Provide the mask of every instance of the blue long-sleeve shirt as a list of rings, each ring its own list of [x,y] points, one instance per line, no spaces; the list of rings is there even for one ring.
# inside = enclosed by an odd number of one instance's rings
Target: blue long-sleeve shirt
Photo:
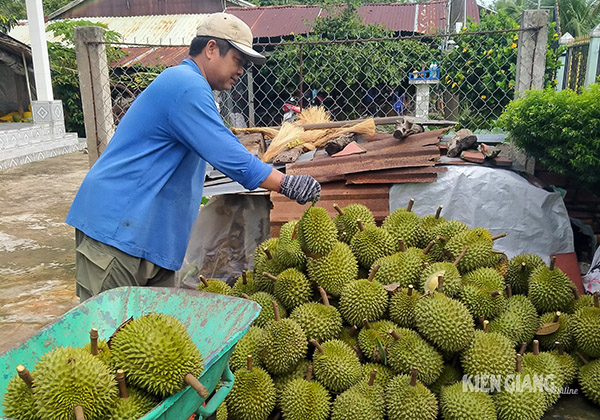
[[[87,174],[67,215],[66,222],[94,239],[115,247],[128,254],[146,259],[155,264],[175,271],[181,267],[192,227],[201,202],[206,162],[250,190],[257,188],[269,175],[272,168],[249,153],[236,137],[225,127],[215,104],[211,88],[194,62],[187,58],[178,66],[166,69],[137,97],[120,123],[106,149]]]

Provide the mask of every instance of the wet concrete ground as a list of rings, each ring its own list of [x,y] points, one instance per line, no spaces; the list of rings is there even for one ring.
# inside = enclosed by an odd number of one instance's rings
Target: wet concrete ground
[[[55,319],[77,304],[79,299],[75,297],[74,275],[74,230],[63,222],[74,196],[88,169],[88,156],[78,152],[32,163],[0,172],[0,354],[24,341],[45,324]]]

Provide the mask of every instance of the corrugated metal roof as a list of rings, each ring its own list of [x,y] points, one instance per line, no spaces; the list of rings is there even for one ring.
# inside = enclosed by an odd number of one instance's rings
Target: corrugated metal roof
[[[128,67],[134,64],[146,66],[166,66],[168,67],[177,65],[181,63],[183,59],[188,57],[189,47],[132,47],[130,48],[123,48],[127,55],[116,63],[111,63],[111,67]]]
[[[383,24],[389,29],[396,31],[413,31],[414,27],[414,17],[416,8],[416,4],[412,3],[391,3],[387,4],[370,4],[362,6],[358,9],[358,14],[363,17],[365,24]]]
[[[306,5],[293,5],[288,6],[270,6],[250,8],[229,7],[224,12],[230,13],[240,18],[249,25],[255,38],[262,37],[272,37],[283,36],[292,34],[303,34],[310,31],[310,25],[314,20],[320,14],[322,9],[318,6]]]

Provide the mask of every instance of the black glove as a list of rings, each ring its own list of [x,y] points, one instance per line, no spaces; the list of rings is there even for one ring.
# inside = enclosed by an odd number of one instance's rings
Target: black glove
[[[310,201],[315,201],[319,199],[321,190],[320,184],[310,175],[284,175],[284,177],[279,188],[278,192],[291,199],[295,200],[300,204],[304,204]]]

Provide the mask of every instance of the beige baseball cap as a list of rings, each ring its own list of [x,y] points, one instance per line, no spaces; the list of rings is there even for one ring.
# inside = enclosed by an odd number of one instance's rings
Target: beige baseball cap
[[[237,17],[231,14],[221,12],[210,14],[201,20],[197,28],[196,36],[208,36],[226,40],[234,47],[246,56],[249,61],[258,64],[263,64],[267,58],[252,49],[253,36],[250,29],[247,24]]]

